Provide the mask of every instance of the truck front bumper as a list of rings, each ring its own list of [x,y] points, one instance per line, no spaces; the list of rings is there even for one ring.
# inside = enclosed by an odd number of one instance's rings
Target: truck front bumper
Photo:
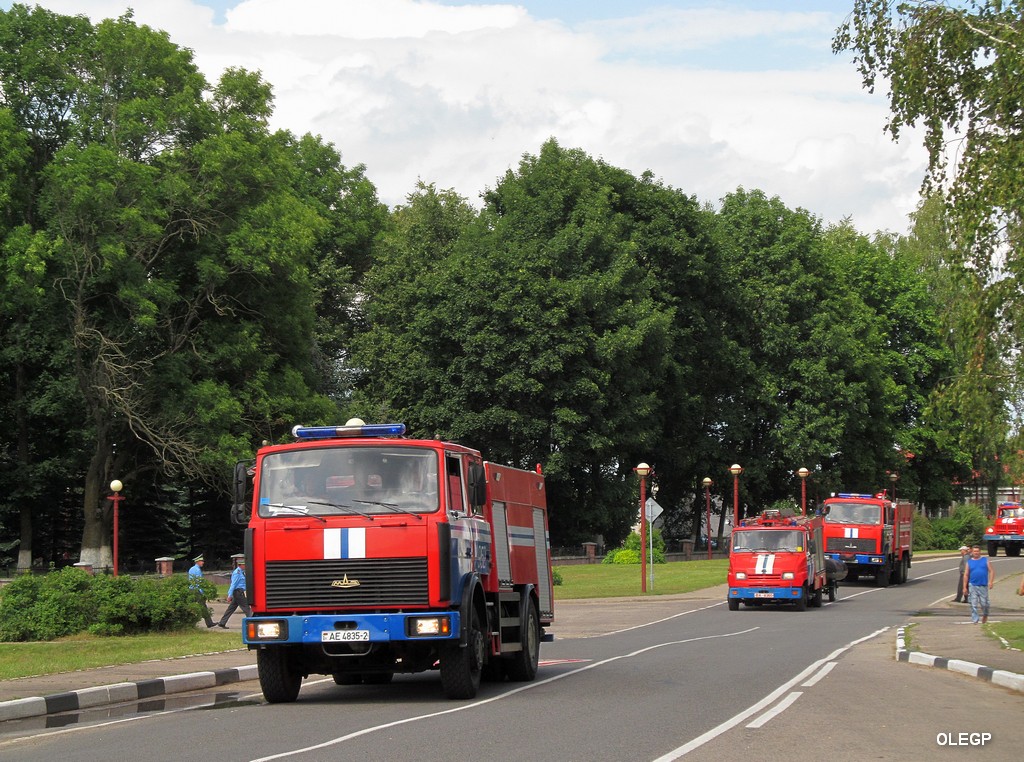
[[[882,555],[868,554],[853,554],[848,556],[840,553],[826,553],[825,556],[834,560],[842,561],[848,566],[867,566],[878,567],[883,566],[886,562],[886,557]]]
[[[1024,535],[1014,534],[1003,534],[999,535],[995,534],[985,535],[985,542],[1009,542],[1024,543]]]
[[[269,644],[345,644],[357,648],[360,644],[387,643],[397,641],[419,641],[458,640],[460,636],[460,615],[458,611],[373,614],[317,614],[281,616],[264,615],[243,618],[243,642],[250,645]]]
[[[800,599],[803,589],[801,585],[797,587],[730,587],[728,595],[729,599],[776,601],[792,601]]]

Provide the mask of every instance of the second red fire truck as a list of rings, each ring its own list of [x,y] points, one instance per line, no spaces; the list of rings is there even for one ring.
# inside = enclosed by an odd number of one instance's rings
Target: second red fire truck
[[[872,575],[880,587],[891,583],[902,584],[907,580],[912,558],[912,535],[914,507],[912,503],[895,503],[883,494],[840,493],[824,500],[826,554],[831,558],[846,563],[847,579],[853,581],[862,576]]]
[[[247,524],[244,537],[248,597],[254,613],[243,621],[243,641],[256,653],[261,688],[268,703],[289,702],[296,699],[303,676],[329,674],[338,685],[389,683],[395,674],[438,670],[443,691],[450,698],[474,698],[482,679],[528,681],[535,678],[544,627],[553,622],[553,596],[544,477],[539,473],[485,462],[478,451],[457,444],[431,439],[406,439],[403,424],[366,425],[357,419],[339,427],[295,427],[295,442],[261,447],[254,462],[236,466],[233,521]]]
[[[827,577],[823,545],[823,522],[821,516],[807,517],[782,516],[779,510],[766,510],[757,517],[742,520],[732,533],[729,561],[727,602],[730,610],[737,611],[741,602],[748,606],[768,604],[793,604],[800,612],[810,606],[821,607],[823,593],[828,592],[830,600],[835,600],[835,585]]]

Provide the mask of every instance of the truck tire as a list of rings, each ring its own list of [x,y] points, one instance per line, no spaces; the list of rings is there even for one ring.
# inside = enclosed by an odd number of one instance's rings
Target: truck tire
[[[736,598],[728,598],[727,600],[729,611],[735,611],[739,610],[740,601]]]
[[[816,608],[820,608],[822,605],[822,599],[823,589],[818,587],[810,597],[809,606]]]
[[[466,646],[452,645],[445,649],[440,656],[440,673],[442,688],[447,698],[454,699],[471,699],[475,697],[480,685],[484,659],[485,637],[481,627],[478,613],[474,607],[471,614]]]
[[[795,603],[795,607],[797,611],[806,611],[808,602],[808,594],[806,585],[801,587],[801,593],[799,599]]]
[[[878,587],[887,587],[890,583],[891,571],[892,569],[891,564],[887,563],[883,568],[879,569],[876,576],[876,583]]]
[[[987,548],[988,556],[993,557],[997,556],[998,548],[998,544],[994,542],[987,542]]]
[[[505,672],[509,680],[515,682],[526,682],[531,681],[535,678],[539,664],[540,636],[539,620],[534,603],[530,600],[527,606],[527,610],[521,626],[521,639],[522,649],[514,654],[512,658],[506,662]]]
[[[295,666],[288,647],[270,647],[257,650],[257,662],[260,685],[264,696],[268,703],[289,703],[295,701],[299,692],[302,676]]]
[[[838,583],[835,581],[831,581],[828,586],[828,598],[830,603],[835,602],[837,595],[836,595]]]
[[[1019,557],[1021,552],[1021,545],[1018,543],[1008,543],[1005,547],[1006,555],[1009,557]]]

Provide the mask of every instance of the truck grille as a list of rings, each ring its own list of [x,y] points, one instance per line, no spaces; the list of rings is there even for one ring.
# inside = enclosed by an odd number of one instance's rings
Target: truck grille
[[[266,567],[266,597],[268,609],[340,609],[351,606],[376,607],[425,605],[429,604],[427,562],[425,558],[398,558],[394,559],[337,559],[269,562]]]
[[[877,552],[876,545],[876,540],[871,538],[849,538],[833,537],[826,540],[826,552],[846,552],[873,553]]]

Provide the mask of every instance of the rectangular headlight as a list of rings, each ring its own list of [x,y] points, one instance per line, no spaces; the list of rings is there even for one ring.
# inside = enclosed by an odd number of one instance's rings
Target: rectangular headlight
[[[420,636],[420,637],[443,636],[451,634],[451,621],[449,616],[440,616],[438,617],[427,617],[410,619],[408,630],[408,636],[413,637]]]
[[[274,640],[282,640],[287,639],[288,634],[286,624],[281,621],[268,620],[268,621],[247,621],[247,635],[249,640],[265,640],[269,641]]]
[[[735,576],[735,578],[739,580],[743,580],[747,579],[747,574],[744,572],[736,572],[734,576]]]
[[[791,572],[784,572],[782,575],[782,579],[785,580],[790,580],[794,579],[794,572],[790,571]]]

